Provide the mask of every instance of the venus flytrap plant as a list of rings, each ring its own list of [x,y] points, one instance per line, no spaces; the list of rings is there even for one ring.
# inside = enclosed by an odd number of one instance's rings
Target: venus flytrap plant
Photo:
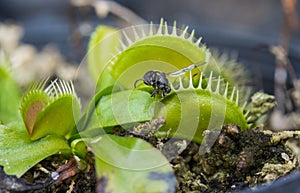
[[[74,90],[73,84],[58,80],[54,80],[47,88],[46,85],[47,81],[43,81],[32,86],[27,93],[25,93],[21,102],[21,106],[20,111],[23,121],[18,121],[6,124],[6,126],[1,125],[0,134],[1,138],[0,143],[0,165],[4,166],[4,171],[8,174],[15,175],[18,177],[22,176],[27,170],[42,160],[54,154],[61,153],[67,155],[71,155],[71,149],[67,141],[80,115],[80,104]]]
[[[154,118],[165,117],[166,124],[155,133],[157,137],[175,137],[201,143],[204,130],[220,128],[226,124],[237,124],[243,129],[248,129],[247,117],[245,105],[239,101],[242,94],[238,91],[243,85],[231,78],[231,73],[221,69],[227,65],[218,65],[219,59],[214,60],[205,46],[201,44],[201,38],[194,41],[194,31],[189,35],[186,28],[182,31],[178,30],[175,23],[171,28],[162,20],[159,26],[152,25],[133,27],[121,32],[116,31],[116,37],[123,33],[123,38],[118,45],[115,40],[113,44],[119,51],[114,51],[109,61],[99,59],[104,57],[100,55],[107,55],[111,53],[90,51],[88,57],[92,57],[89,61],[90,66],[101,66],[98,79],[97,92],[88,109],[81,128],[81,135],[86,137],[100,129],[107,133],[113,133],[112,128],[121,125],[125,130],[132,128],[132,124],[148,121]],[[129,161],[123,159],[126,154],[118,143],[103,143],[102,137],[87,142],[96,156],[96,165],[98,177],[101,182],[108,182],[110,187],[103,187],[106,191],[111,190],[113,186],[129,187],[121,184],[121,175],[125,170],[118,164]],[[187,67],[191,64],[204,62],[208,64],[192,71],[170,81],[171,92],[164,97],[150,97],[153,90],[152,86],[148,87],[141,83],[134,89],[134,82],[142,77],[147,71],[156,70],[163,72],[170,72]],[[96,47],[101,48],[106,44],[97,39],[98,28],[90,41],[90,45],[103,44]],[[105,154],[106,147],[112,149],[119,146],[115,152],[122,151],[124,156],[120,156],[112,154]],[[115,136],[108,141],[123,140],[122,146],[127,143],[132,144],[132,138],[126,139]],[[124,172],[129,176],[137,174]],[[133,33],[130,39],[128,30]]]
[[[249,128],[248,119],[252,124],[258,119],[249,111],[248,116],[244,107],[239,100],[242,94],[238,91],[241,86],[229,78],[231,74],[222,69],[222,65],[218,65],[218,59],[214,60],[209,51],[201,42],[201,38],[194,40],[194,31],[187,33],[188,28],[179,31],[175,24],[170,28],[164,20],[157,26],[153,24],[129,28],[122,33],[112,28],[102,28],[95,31],[89,43],[88,60],[92,76],[97,80],[97,87],[95,95],[91,100],[84,115],[80,119],[80,103],[72,84],[59,80],[52,81],[47,87],[47,80],[35,84],[23,95],[20,111],[23,121],[16,124],[1,125],[0,134],[0,162],[6,173],[21,176],[32,166],[48,156],[64,151],[68,156],[73,155],[84,163],[88,150],[92,151],[95,156],[96,169],[101,191],[152,192],[173,192],[176,182],[173,170],[165,156],[159,151],[144,140],[133,136],[127,137],[114,135],[113,128],[121,126],[125,131],[132,129],[133,125],[146,122],[163,116],[165,123],[155,134],[158,138],[163,137],[185,139],[198,143],[202,142],[203,131],[209,129],[217,129],[226,124],[236,124],[245,129]],[[141,81],[134,89],[134,82],[139,79],[149,70],[158,70],[163,73],[173,72],[195,63],[202,63],[206,64],[172,79],[168,77],[171,92],[162,97],[158,94],[152,98],[153,87],[144,85]],[[15,160],[11,156],[16,153],[21,157]],[[14,145],[11,141],[17,141]]]

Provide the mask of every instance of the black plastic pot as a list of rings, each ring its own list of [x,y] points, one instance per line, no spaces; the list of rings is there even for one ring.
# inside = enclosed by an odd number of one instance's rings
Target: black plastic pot
[[[252,190],[249,190],[239,191],[236,193],[299,193],[300,191],[300,171],[298,171],[296,172],[280,178],[273,182],[267,185],[261,185],[256,188]]]

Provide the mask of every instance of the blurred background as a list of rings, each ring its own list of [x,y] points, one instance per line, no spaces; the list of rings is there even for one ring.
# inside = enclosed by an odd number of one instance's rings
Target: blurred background
[[[258,90],[264,90],[270,93],[274,93],[274,76],[275,58],[266,47],[280,44],[282,34],[287,25],[284,16],[282,1],[264,0],[266,1],[256,0],[229,0],[225,1],[213,0],[162,0],[117,0],[115,1],[128,8],[145,20],[159,23],[160,18],[165,18],[171,25],[175,19],[180,26],[184,24],[196,29],[196,36],[202,36],[205,44],[210,48],[216,48],[222,51],[237,51],[239,61],[243,62],[251,71],[253,76],[256,81],[255,85]],[[24,27],[22,42],[35,45],[38,49],[42,49],[45,45],[50,44],[55,45],[66,60],[75,63],[79,63],[85,54],[89,35],[96,26],[100,24],[106,24],[119,27],[123,27],[127,24],[112,13],[103,18],[98,18],[93,7],[87,6],[76,7],[71,1],[65,0],[0,0],[0,21],[6,23],[16,23]],[[287,44],[288,50],[288,56],[296,72],[300,72],[300,31],[294,30],[293,33],[289,34],[290,44]],[[300,11],[300,4],[298,3],[293,9]]]

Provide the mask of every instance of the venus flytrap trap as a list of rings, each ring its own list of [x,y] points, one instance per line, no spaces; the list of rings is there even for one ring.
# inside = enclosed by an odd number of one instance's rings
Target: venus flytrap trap
[[[48,85],[45,89],[46,81],[41,82],[34,85],[29,90],[23,97],[20,110],[27,130],[32,140],[35,140],[48,135],[56,135],[66,137],[71,134],[72,129],[75,127],[76,120],[78,120],[80,116],[80,102],[75,92],[72,82],[68,83],[64,81],[59,80],[55,80]]]
[[[221,85],[219,76],[215,90],[212,89],[212,74],[207,81],[207,85],[204,89],[202,86],[203,75],[201,73],[198,87],[194,87],[192,81],[192,75],[190,72],[190,83],[188,87],[184,89],[182,81],[178,89],[160,102],[164,104],[163,108],[157,108],[157,116],[163,116],[166,120],[166,124],[157,132],[163,135],[171,128],[178,128],[178,130],[171,130],[171,136],[178,138],[183,138],[200,143],[201,143],[203,135],[203,131],[209,129],[214,129],[219,128],[223,125],[232,124],[237,124],[243,129],[248,129],[246,118],[243,113],[243,109],[239,107],[238,98],[238,92],[233,89],[232,93],[228,93],[228,84]],[[220,88],[222,86],[225,88],[223,93],[220,93]],[[175,90],[174,85],[171,89]]]
[[[235,83],[233,79],[229,80],[230,74],[223,71],[226,66],[217,65],[218,60],[211,57],[209,50],[201,42],[201,38],[194,40],[194,31],[188,34],[188,27],[181,31],[176,27],[176,23],[171,27],[162,19],[160,25],[153,24],[141,26],[135,26],[116,33],[123,34],[123,39],[120,43],[115,45],[118,50],[117,54],[114,54],[109,61],[102,62],[100,59],[105,52],[101,52],[97,61],[94,54],[87,57],[93,57],[92,63],[98,61],[98,65],[103,69],[99,75],[98,88],[102,88],[107,86],[102,80],[109,74],[112,86],[117,89],[112,89],[112,95],[121,89],[132,90],[135,85],[135,81],[140,79],[145,73],[155,69],[165,73],[170,72],[177,71],[193,64],[206,63],[206,65],[202,65],[172,80],[168,77],[172,86],[171,92],[164,97],[155,97],[154,101],[159,102],[153,104],[155,110],[151,118],[162,116],[166,118],[166,125],[157,132],[160,136],[165,135],[172,127],[171,136],[177,133],[176,136],[187,138],[193,141],[201,142],[202,132],[206,129],[217,127],[219,128],[224,124],[238,124],[244,129],[248,128],[247,122],[247,118],[244,114],[243,104],[239,103],[239,95],[243,95],[236,86],[243,87],[239,83]],[[110,119],[111,115],[130,117],[131,113],[127,111],[130,106],[119,111],[115,108],[113,103],[106,107],[100,102],[106,99],[99,99],[100,103],[97,102],[96,107],[101,124],[105,127],[120,125],[126,121],[122,121],[118,124],[118,120],[112,123]],[[139,90],[152,93],[151,86],[148,87],[140,83],[135,90]],[[150,116],[146,119],[142,120],[132,114],[131,119],[126,122],[136,122],[151,121]],[[98,29],[92,37],[90,45],[95,45],[95,39],[99,42],[96,38]],[[149,95],[144,95],[145,100],[151,101]],[[107,118],[104,114],[107,112],[112,112]],[[116,99],[118,105],[123,101]],[[144,106],[139,103],[135,106]],[[181,129],[176,130],[180,124]],[[94,64],[88,64],[91,66],[97,66]],[[127,101],[122,105],[126,106]],[[133,34],[131,38],[129,34]]]

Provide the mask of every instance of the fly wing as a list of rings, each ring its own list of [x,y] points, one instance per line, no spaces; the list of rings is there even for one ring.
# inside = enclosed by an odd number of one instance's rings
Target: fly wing
[[[190,71],[194,69],[207,63],[208,62],[201,62],[203,63],[198,63],[192,64],[187,67],[174,72],[168,73],[167,74],[168,76],[173,77],[177,77],[182,75],[185,74],[185,73]]]

